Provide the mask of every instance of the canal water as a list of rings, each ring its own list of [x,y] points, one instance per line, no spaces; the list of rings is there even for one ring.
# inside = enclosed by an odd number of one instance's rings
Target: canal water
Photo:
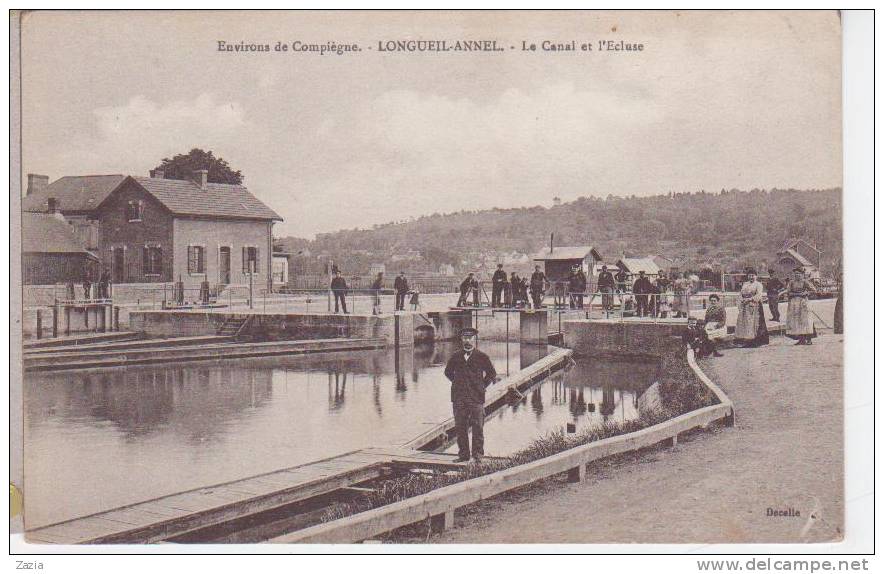
[[[451,415],[449,384],[443,373],[445,362],[455,348],[450,344],[438,344],[400,351],[371,351],[108,369],[59,373],[30,373],[25,375],[25,504],[28,529],[51,523],[189,489],[289,467],[365,447],[404,442]],[[579,362],[565,374],[555,375],[529,392],[522,402],[502,408],[486,425],[486,450],[488,455],[504,455],[529,443],[532,439],[573,421],[579,428],[602,421],[636,417],[636,399],[657,377],[657,364]],[[544,354],[536,347],[520,349],[517,344],[483,342],[480,348],[490,356],[500,374],[513,373]]]

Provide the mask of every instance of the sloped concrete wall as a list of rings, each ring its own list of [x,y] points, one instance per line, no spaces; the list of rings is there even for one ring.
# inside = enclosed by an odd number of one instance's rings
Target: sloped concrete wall
[[[671,349],[674,341],[679,341],[687,326],[682,323],[657,323],[574,320],[563,322],[564,340],[565,346],[574,350],[575,354],[586,356],[602,356],[606,355],[659,357]]]

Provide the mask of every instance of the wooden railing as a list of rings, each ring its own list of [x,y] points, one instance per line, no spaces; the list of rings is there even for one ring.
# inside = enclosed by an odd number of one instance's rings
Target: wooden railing
[[[680,434],[698,427],[704,428],[714,421],[723,420],[726,425],[733,426],[734,412],[732,401],[697,366],[692,349],[687,352],[687,360],[698,379],[716,395],[720,403],[698,409],[661,423],[630,433],[604,439],[573,448],[548,457],[438,489],[419,496],[284,535],[269,541],[279,543],[354,543],[371,538],[403,526],[428,519],[438,528],[451,527],[456,509],[557,474],[568,472],[573,481],[585,481],[586,464],[603,458],[652,446],[663,441],[675,445]]]

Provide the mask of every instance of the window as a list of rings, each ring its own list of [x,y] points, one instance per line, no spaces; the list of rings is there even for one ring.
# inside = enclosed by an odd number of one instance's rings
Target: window
[[[259,263],[259,251],[257,247],[243,247],[242,252],[243,268],[242,266],[243,273],[247,273],[251,272],[256,273],[260,272]]]
[[[188,274],[205,274],[205,247],[203,246],[192,245],[188,247]]]
[[[145,246],[143,249],[143,275],[148,276],[158,276],[162,274],[162,248],[157,246]]]
[[[129,222],[137,222],[142,220],[144,207],[143,201],[139,200],[130,200],[126,206],[126,215]]]

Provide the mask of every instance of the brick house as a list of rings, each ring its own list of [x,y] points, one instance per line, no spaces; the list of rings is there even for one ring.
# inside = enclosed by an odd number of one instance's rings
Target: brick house
[[[50,202],[65,216],[85,245],[90,244],[115,283],[150,283],[183,281],[186,287],[197,287],[206,278],[211,285],[246,285],[251,274],[254,285],[270,289],[272,285],[271,262],[272,225],[282,218],[240,185],[208,183],[206,170],[196,172],[195,181],[165,179],[161,171],[152,172],[151,177],[114,175],[100,176],[64,177],[48,185],[48,177],[29,175],[28,193],[23,200],[23,211],[45,211]]]

